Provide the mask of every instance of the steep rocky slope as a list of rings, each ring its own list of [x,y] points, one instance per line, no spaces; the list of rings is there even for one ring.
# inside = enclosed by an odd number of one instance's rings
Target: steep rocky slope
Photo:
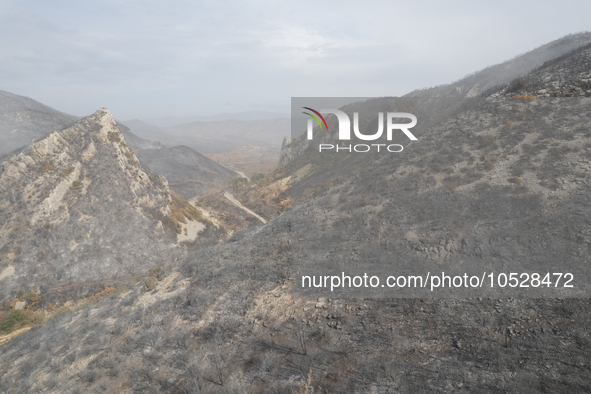
[[[591,42],[591,32],[586,32],[569,35],[541,46],[533,50],[508,61],[487,68],[464,78],[456,82],[446,85],[413,91],[407,96],[452,97],[477,97],[489,89],[509,83],[514,79],[527,74],[544,63],[568,53]]]
[[[127,146],[110,113],[103,109],[66,129],[54,132],[27,147],[3,162],[0,172],[0,272],[11,272],[1,282],[0,299],[5,299],[20,290],[37,289],[43,292],[56,285],[71,282],[85,282],[146,272],[150,267],[169,264],[173,258],[174,227],[162,225],[169,223],[171,197],[165,180],[144,170],[135,155]]]
[[[427,111],[422,114],[422,124],[431,111],[428,104],[430,98],[459,98],[487,97],[502,90],[504,95],[523,95],[534,94],[540,97],[557,97],[590,96],[589,60],[587,52],[591,43],[591,31],[567,36],[544,45],[518,57],[475,73],[451,84],[414,91],[403,97],[417,99],[416,103],[427,103]],[[285,138],[282,144],[279,165],[284,166],[303,154],[310,147],[310,143],[302,138],[298,139]],[[374,100],[362,107],[358,103],[355,108],[377,112],[387,110],[382,101]],[[453,111],[454,101],[447,101],[448,111]],[[567,93],[564,85],[569,83],[572,85]]]
[[[587,99],[523,99],[500,95],[464,109],[435,128],[424,133],[407,161],[385,158],[250,233],[238,232],[225,244],[199,251],[186,259],[182,269],[161,280],[153,291],[145,292],[141,284],[120,295],[114,294],[74,313],[64,314],[0,347],[1,388],[8,393],[94,391],[187,393],[288,392],[314,387],[315,392],[432,392],[439,393],[508,392],[587,392],[591,389],[589,299],[527,299],[483,297],[457,300],[337,298],[329,292],[314,301],[294,295],[298,282],[293,274],[294,242],[324,240],[325,234],[368,236],[366,228],[378,228],[386,236],[365,250],[352,250],[359,242],[342,242],[339,253],[350,255],[395,250],[400,260],[436,261],[446,267],[458,258],[469,260],[521,256],[575,258],[584,264],[589,251],[589,175],[591,105]],[[551,127],[527,127],[532,118],[562,127],[559,134]],[[309,258],[322,263],[326,249],[316,250]],[[410,229],[416,236],[405,236]]]
[[[194,197],[197,192],[203,191],[204,187],[212,182],[224,182],[229,177],[236,177],[234,173],[200,154],[188,148],[177,147],[171,148],[165,147],[162,143],[140,137],[134,133],[124,124],[117,122],[117,126],[123,134],[128,146],[135,149],[141,163],[153,173],[165,176],[173,184],[172,188],[187,199]],[[0,91],[0,159],[6,159],[15,149],[27,146],[34,140],[40,139],[57,130],[62,130],[77,121],[79,117],[62,113],[28,98],[5,92]],[[133,127],[138,126],[138,122],[129,122]]]
[[[546,62],[541,66],[537,68],[527,75],[517,78],[508,86],[501,89],[496,89],[502,94],[511,94],[525,96],[530,95],[534,95],[542,97],[591,97],[591,44],[587,44],[564,55]],[[490,94],[494,93],[494,89],[488,93]]]

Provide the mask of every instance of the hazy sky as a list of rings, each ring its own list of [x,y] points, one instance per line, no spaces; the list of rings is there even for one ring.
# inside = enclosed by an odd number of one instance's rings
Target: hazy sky
[[[567,34],[591,29],[591,1],[404,1],[167,1],[163,0],[71,1],[0,1],[0,89],[30,97],[59,110],[76,115],[85,115],[107,106],[119,119],[148,118],[167,115],[184,116],[259,110],[289,112],[291,96],[383,96],[402,95],[414,89],[448,83],[487,66],[501,62]]]

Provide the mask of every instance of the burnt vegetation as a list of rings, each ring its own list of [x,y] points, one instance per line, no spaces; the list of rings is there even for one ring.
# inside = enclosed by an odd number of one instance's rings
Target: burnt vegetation
[[[112,285],[76,304],[60,303],[49,318],[0,345],[0,392],[115,392],[124,388],[136,393],[435,392],[588,392],[591,388],[589,299],[531,298],[532,293],[473,293],[436,300],[418,292],[416,298],[385,298],[378,293],[346,292],[308,293],[299,288],[298,276],[341,269],[343,260],[370,272],[385,261],[404,274],[474,265],[481,269],[513,267],[529,271],[556,267],[586,270],[591,249],[591,207],[588,202],[591,168],[590,109],[585,95],[569,96],[580,84],[569,77],[556,84],[561,98],[531,91],[549,73],[559,76],[558,67],[579,76],[586,72],[578,56],[589,58],[589,48],[581,48],[521,79],[485,98],[439,103],[410,99],[402,104],[406,110],[426,115],[426,122],[417,132],[421,143],[409,145],[403,160],[398,156],[328,154],[318,158],[300,139],[291,142],[292,162],[269,176],[235,190],[244,198],[290,177],[291,206],[268,223],[236,231],[227,242],[198,250],[182,249],[182,255],[152,246],[158,239],[154,234],[142,239],[146,251],[129,251],[136,262],[155,254],[170,264],[161,268],[147,267],[125,286]],[[153,209],[143,221],[125,211],[110,222],[117,229],[159,221],[170,238],[177,233],[176,223],[203,218],[194,206],[175,195],[165,204],[171,215]],[[5,335],[28,324],[28,309],[48,308],[52,287],[37,294],[14,287],[13,293],[28,306],[19,313],[10,302],[3,306],[0,327]],[[42,223],[31,238],[39,258],[57,258],[60,226]],[[361,112],[372,113],[389,110],[392,100],[378,99],[360,104]],[[270,194],[266,206],[279,207],[288,197],[288,188]],[[4,243],[1,251],[31,263],[14,242]],[[68,278],[75,262],[68,260],[56,268],[56,278]],[[109,203],[87,211],[95,214],[126,196],[113,189]],[[6,200],[16,204],[24,193],[16,189],[6,193]],[[71,220],[88,220],[81,210],[71,209]],[[90,245],[84,248],[94,259],[102,249]],[[87,230],[68,237],[81,245]],[[70,167],[46,172],[59,177]],[[61,289],[75,293],[75,286],[64,283]],[[368,127],[376,126],[371,119],[362,119]],[[5,237],[20,240],[13,232]]]

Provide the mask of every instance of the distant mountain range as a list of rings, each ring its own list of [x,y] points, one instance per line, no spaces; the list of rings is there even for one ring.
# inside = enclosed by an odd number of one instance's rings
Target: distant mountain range
[[[290,134],[290,120],[284,117],[266,119],[250,120],[229,119],[223,120],[197,121],[164,127],[155,126],[139,120],[123,121],[122,123],[139,136],[156,141],[168,146],[185,145],[203,154],[228,152],[233,150],[251,146],[263,147],[276,154],[279,152],[283,138]]]
[[[160,127],[168,127],[186,123],[197,122],[222,121],[225,120],[258,120],[284,118],[290,118],[290,114],[285,113],[262,111],[246,111],[248,112],[232,113],[224,113],[215,115],[207,116],[178,117],[168,116],[157,118],[149,118],[144,120],[146,123]],[[128,120],[123,123],[128,123]]]
[[[291,123],[287,117],[269,118],[271,119],[243,120],[233,119],[189,122],[166,127],[159,127],[137,119],[123,122],[134,134],[169,147],[180,145],[189,147],[213,159],[227,167],[245,172],[249,174],[273,172],[277,167],[283,139],[290,134]],[[256,114],[249,113],[254,117]]]

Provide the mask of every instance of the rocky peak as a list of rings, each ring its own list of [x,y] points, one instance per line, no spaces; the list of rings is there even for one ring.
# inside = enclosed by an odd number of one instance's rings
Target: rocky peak
[[[28,146],[2,163],[0,171],[0,275],[6,270],[13,273],[0,279],[0,300],[24,287],[46,290],[62,282],[85,282],[145,272],[149,267],[168,264],[174,230],[168,224],[171,198],[166,179],[152,175],[143,168],[133,151],[129,148],[111,113],[104,108],[65,129],[54,132]]]

